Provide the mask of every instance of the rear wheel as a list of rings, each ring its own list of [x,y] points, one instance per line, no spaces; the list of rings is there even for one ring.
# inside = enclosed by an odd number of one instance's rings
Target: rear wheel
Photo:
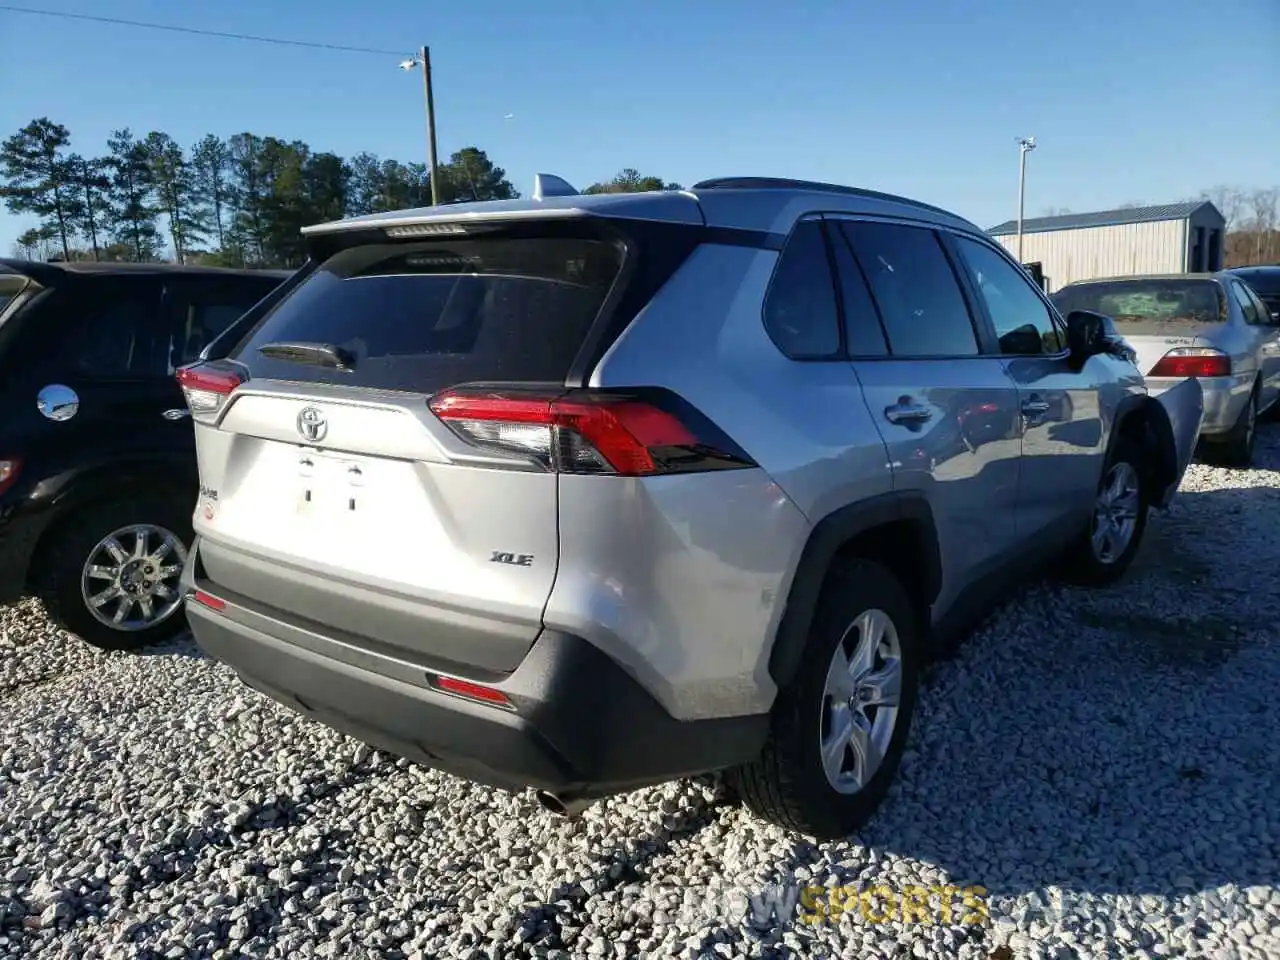
[[[796,677],[779,695],[773,713],[770,733],[759,759],[728,772],[729,787],[757,816],[792,830],[823,839],[848,836],[868,820],[881,802],[899,766],[917,696],[920,648],[915,611],[898,580],[879,564],[858,559],[831,572]]]
[[[1235,425],[1221,444],[1215,444],[1214,451],[1223,465],[1239,468],[1247,468],[1252,464],[1256,439],[1259,395],[1256,388],[1251,395]]]
[[[37,573],[39,592],[52,619],[93,646],[111,650],[137,649],[173,636],[185,626],[179,580],[192,536],[190,512],[177,498],[155,495],[115,500],[87,507],[68,517],[41,558],[41,568]]]

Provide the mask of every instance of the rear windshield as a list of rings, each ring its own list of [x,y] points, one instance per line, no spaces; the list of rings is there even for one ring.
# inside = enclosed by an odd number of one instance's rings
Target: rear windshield
[[[1065,288],[1052,296],[1063,316],[1075,310],[1088,310],[1111,317],[1118,324],[1129,322],[1181,322],[1204,323],[1218,322],[1225,319],[1218,285],[1210,280],[1146,279],[1084,284]]]
[[[327,260],[264,318],[231,355],[248,366],[255,377],[343,384],[386,390],[430,392],[455,384],[474,381],[563,382],[621,267],[621,248],[603,241],[561,236],[552,238],[497,238],[364,245],[339,252]],[[298,341],[339,347],[354,359],[351,372],[265,357],[258,351],[266,344]]]

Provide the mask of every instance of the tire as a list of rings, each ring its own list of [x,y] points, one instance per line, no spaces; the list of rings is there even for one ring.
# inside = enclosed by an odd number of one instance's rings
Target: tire
[[[1222,465],[1239,469],[1247,468],[1252,466],[1257,432],[1259,393],[1256,386],[1236,423],[1223,441],[1213,445],[1213,452],[1217,454],[1216,458]]]
[[[728,787],[757,817],[820,840],[850,836],[872,816],[883,799],[901,761],[917,699],[922,651],[917,615],[902,585],[887,569],[871,561],[855,560],[832,570],[825,584],[796,677],[779,694],[772,713],[769,735],[759,758],[727,772]],[[839,698],[839,712],[831,712],[827,672],[835,670],[834,655],[856,645],[860,626],[882,615],[896,636],[900,684],[895,714],[889,722],[887,737],[872,733],[880,742],[882,759],[860,786],[849,784],[838,790],[824,767],[820,741],[840,718],[857,714]],[[842,750],[842,765],[849,765],[857,755],[848,747]],[[889,661],[876,658],[880,671],[881,678]],[[881,716],[878,707],[871,723]]]
[[[136,650],[167,639],[186,628],[178,579],[193,537],[190,506],[175,496],[151,494],[112,500],[84,507],[67,517],[53,533],[47,548],[42,553],[36,573],[37,590],[51,619],[92,646],[105,650]],[[161,542],[167,542],[166,552],[149,565],[154,574],[146,574],[147,564],[129,559],[123,565],[112,557],[105,538],[116,534],[117,545],[132,554],[138,539],[139,528],[147,528],[147,551],[154,556],[161,551]],[[120,600],[122,587],[133,598],[149,594],[152,619],[143,616],[147,605],[139,598],[127,606]],[[90,598],[114,588],[117,594],[94,609],[90,604]],[[122,626],[114,626],[104,621],[123,607],[125,611]],[[119,567],[122,575],[115,582],[104,575],[111,567]],[[143,584],[149,579],[161,582],[154,594]],[[160,532],[172,535],[172,541],[165,541]]]
[[[1097,498],[1088,523],[1068,552],[1065,565],[1067,578],[1079,584],[1103,586],[1117,582],[1127,571],[1140,547],[1147,523],[1152,492],[1143,470],[1142,447],[1130,437],[1120,437],[1099,481]],[[1114,538],[1110,540],[1110,549],[1103,549],[1094,536],[1103,521],[1104,496],[1108,505],[1109,516],[1118,520],[1119,526],[1111,526],[1113,533],[1128,535],[1123,545]],[[1136,495],[1117,498],[1116,493],[1119,477],[1123,477],[1126,491],[1130,480],[1135,485]],[[1132,519],[1132,527],[1124,526],[1124,519]],[[1125,516],[1117,516],[1122,510]]]

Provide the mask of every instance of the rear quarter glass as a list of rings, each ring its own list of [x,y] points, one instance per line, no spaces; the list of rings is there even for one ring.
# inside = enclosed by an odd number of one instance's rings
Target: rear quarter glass
[[[232,355],[257,378],[329,383],[373,389],[430,393],[447,386],[476,381],[563,382],[621,270],[623,251],[618,243],[578,237],[497,237],[363,244],[332,254],[262,320]],[[334,345],[355,359],[350,371],[265,357],[259,348],[271,343],[302,341]]]

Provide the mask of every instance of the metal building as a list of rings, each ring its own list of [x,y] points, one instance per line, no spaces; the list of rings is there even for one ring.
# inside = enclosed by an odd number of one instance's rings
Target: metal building
[[[1179,203],[1030,219],[1023,221],[1022,263],[1038,263],[1050,292],[1077,280],[1151,273],[1165,274],[1210,271],[1221,269],[1224,251],[1225,219],[1209,201],[1190,201]],[[988,230],[1013,256],[1018,257],[1017,222],[1011,220]]]

